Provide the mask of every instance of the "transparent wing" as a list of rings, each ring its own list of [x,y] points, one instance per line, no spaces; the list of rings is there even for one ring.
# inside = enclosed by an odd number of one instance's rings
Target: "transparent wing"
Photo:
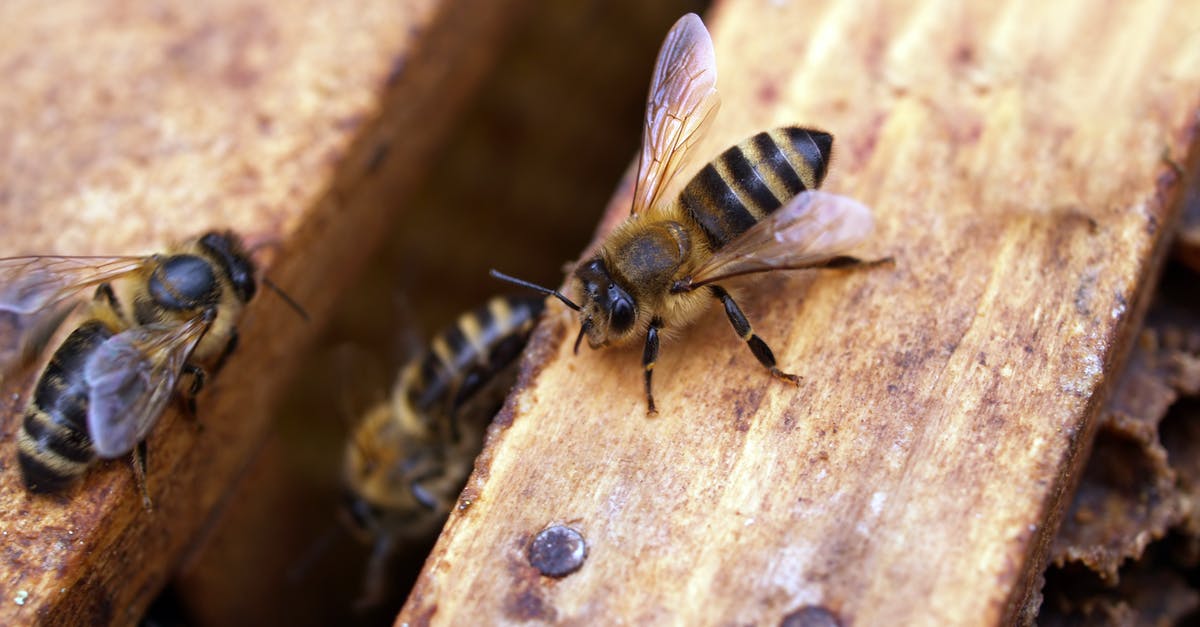
[[[74,302],[61,302],[53,306],[44,308],[35,315],[22,315],[0,310],[0,382],[8,374],[36,360],[41,354],[65,319],[74,311],[79,301]]]
[[[0,259],[0,310],[23,315],[34,313],[63,301],[84,288],[108,281],[141,269],[152,258],[143,256],[98,257],[27,256]]]
[[[181,325],[148,325],[127,330],[108,339],[89,357],[85,367],[85,379],[90,387],[88,414],[88,428],[97,454],[104,458],[118,457],[128,452],[144,438],[164,409],[172,394],[184,364],[209,325],[203,317],[196,317]]]
[[[874,223],[870,209],[859,201],[843,196],[810,189],[799,194],[786,204],[717,251],[706,263],[694,272],[685,288],[691,289],[729,277],[778,269],[798,269],[819,266],[849,251],[864,240],[873,229]]]
[[[680,170],[688,150],[699,136],[699,132],[711,118],[718,104],[718,98],[715,86],[717,77],[714,48],[709,34],[698,15],[689,13],[678,20],[669,32],[659,53],[651,82],[645,118],[631,213],[636,213],[656,204],[673,175]]]

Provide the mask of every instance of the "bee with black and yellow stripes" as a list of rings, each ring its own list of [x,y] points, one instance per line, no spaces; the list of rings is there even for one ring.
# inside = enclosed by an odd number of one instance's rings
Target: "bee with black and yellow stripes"
[[[0,259],[0,311],[55,320],[42,331],[46,340],[70,308],[65,305],[81,289],[97,286],[83,321],[66,337],[45,366],[30,396],[18,438],[18,461],[26,487],[35,493],[58,492],[75,482],[95,460],[119,457],[134,452],[134,466],[148,507],[149,498],[143,474],[143,464],[136,450],[172,398],[178,397],[194,413],[194,398],[206,380],[206,365],[217,370],[237,345],[237,320],[257,289],[256,268],[240,238],[232,232],[210,232],[183,242],[163,255],[102,257],[33,256]],[[184,375],[191,379],[187,387],[177,391],[177,384]]]
[[[343,464],[343,483],[346,493],[345,513],[352,528],[374,544],[360,605],[370,605],[383,595],[387,559],[402,541],[430,536],[444,522],[470,475],[490,421],[515,380],[517,360],[545,303],[540,297],[494,297],[485,305],[461,315],[456,323],[435,336],[425,351],[408,362],[401,370],[389,397],[366,411],[347,442]]]
[[[603,240],[597,252],[579,263],[569,281],[579,303],[561,293],[492,271],[496,277],[555,296],[577,312],[581,324],[575,350],[585,336],[593,349],[643,340],[643,370],[648,412],[656,413],[651,382],[662,333],[691,324],[714,300],[722,305],[733,328],[761,364],[775,377],[795,384],[799,378],[778,368],[774,352],[756,333],[734,298],[717,282],[741,275],[787,269],[844,267],[871,264],[845,254],[865,239],[874,227],[870,209],[853,199],[816,190],[825,178],[832,151],[833,136],[822,131],[794,126],[761,132],[725,151],[698,171],[677,193],[671,184],[694,143],[717,109],[715,54],[710,36],[698,16],[688,13],[672,27],[659,54],[651,84],[630,217]]]

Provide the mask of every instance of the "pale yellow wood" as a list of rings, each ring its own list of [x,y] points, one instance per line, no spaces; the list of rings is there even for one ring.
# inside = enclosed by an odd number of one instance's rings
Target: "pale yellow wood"
[[[272,404],[306,342],[318,329],[382,232],[392,209],[429,164],[429,155],[491,52],[508,4],[467,0],[330,3],[299,0],[271,3],[221,0],[203,3],[69,2],[16,2],[0,5],[0,59],[6,90],[0,102],[0,254],[139,254],[159,251],[170,242],[213,228],[232,228],[263,247],[257,254],[268,275],[307,308],[313,319],[305,324],[268,290],[261,290],[241,321],[241,347],[198,400],[202,431],[168,410],[149,438],[149,481],[156,509],[145,513],[125,462],[99,463],[76,489],[55,497],[33,497],[24,490],[17,467],[15,441],[25,394],[37,372],[7,373],[0,410],[0,538],[0,624],[134,624],[264,439]]]
[[[724,104],[700,150],[708,156],[760,129],[787,122],[818,126],[836,134],[836,155],[826,189],[858,197],[875,208],[879,225],[872,249],[896,257],[896,265],[867,271],[777,274],[744,283],[740,303],[785,368],[805,377],[798,389],[770,379],[731,331],[718,309],[665,345],[655,371],[660,416],[646,418],[638,348],[570,354],[578,322],[556,304],[532,341],[519,385],[397,624],[476,624],[533,620],[570,624],[778,624],[788,615],[827,613],[842,624],[1002,624],[1027,616],[1046,555],[1108,384],[1139,318],[1177,215],[1178,177],[1162,156],[1192,152],[1200,93],[1200,4],[1150,1],[1100,7],[1090,2],[875,2],[776,3],[726,0],[707,16],[715,41]],[[588,545],[584,567],[560,580],[543,577],[527,562],[528,542],[544,527],[561,522],[580,531]],[[610,226],[628,212],[628,186],[616,196],[603,224]]]

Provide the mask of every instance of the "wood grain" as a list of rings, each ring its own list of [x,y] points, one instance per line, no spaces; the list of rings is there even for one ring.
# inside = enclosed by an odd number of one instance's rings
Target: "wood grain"
[[[105,463],[92,470],[79,487],[61,496],[36,498],[24,492],[14,459],[23,394],[36,372],[4,381],[0,464],[0,624],[134,624],[264,439],[272,402],[294,366],[293,358],[327,318],[329,310],[383,232],[392,210],[428,163],[429,153],[487,60],[493,40],[502,29],[505,4],[467,0],[343,3],[296,0],[267,4],[230,0],[184,6],[115,1],[7,2],[0,10],[6,95],[0,103],[0,254],[132,254],[158,251],[170,242],[214,227],[233,228],[257,244],[266,273],[305,306],[314,319],[306,325],[275,296],[263,290],[242,319],[240,350],[199,399],[201,430],[168,411],[149,439],[153,512],[143,511],[126,463]]]
[[[895,255],[896,267],[857,272],[774,274],[744,285],[741,302],[759,334],[776,348],[781,364],[805,377],[798,389],[766,377],[717,310],[665,346],[655,370],[659,417],[645,418],[637,349],[570,354],[577,323],[557,304],[537,331],[525,358],[521,383],[493,428],[492,438],[397,624],[475,624],[480,622],[763,624],[831,618],[842,624],[999,624],[1031,618],[1038,581],[1068,493],[1087,453],[1096,413],[1142,313],[1178,212],[1179,177],[1162,155],[1188,155],[1191,168],[1200,96],[1200,51],[1187,43],[1200,26],[1200,5],[1146,1],[1096,9],[1093,3],[880,2],[774,3],[726,0],[707,17],[715,39],[723,104],[715,125],[698,150],[709,155],[766,126],[796,122],[829,129],[839,139],[827,189],[861,198],[877,210],[876,253]],[[588,553],[581,569],[561,579],[544,578],[529,564],[527,550],[534,535],[553,524],[568,524],[584,536]],[[628,212],[628,183],[610,205],[602,231]]]

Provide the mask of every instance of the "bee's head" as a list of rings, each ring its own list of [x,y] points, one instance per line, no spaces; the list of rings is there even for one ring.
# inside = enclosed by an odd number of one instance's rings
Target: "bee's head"
[[[257,275],[255,265],[238,236],[231,232],[208,232],[199,239],[199,245],[217,264],[229,282],[240,301],[246,303],[255,295],[257,287]]]
[[[579,310],[581,325],[580,339],[586,334],[590,348],[596,348],[621,343],[634,332],[637,310],[633,297],[612,278],[603,259],[597,256],[576,268],[574,275],[582,301]],[[579,342],[577,338],[576,350]]]
[[[583,337],[587,336],[591,348],[598,348],[611,344],[620,344],[633,335],[636,328],[637,314],[636,302],[626,289],[611,277],[603,258],[596,256],[578,266],[574,272],[573,280],[578,283],[577,287],[582,299],[582,305],[577,304],[558,291],[506,275],[495,270],[490,272],[493,277],[556,297],[569,307],[579,313],[581,328],[574,346],[576,353]]]
[[[253,258],[254,251],[264,245],[278,245],[278,242],[264,242],[251,248],[247,248],[240,237],[232,231],[211,231],[201,236],[197,241],[198,248],[220,271],[237,300],[244,304],[248,303],[255,295],[260,281],[283,299],[285,303],[301,317],[307,321],[309,317],[306,311],[286,293],[266,276],[260,276],[257,265]]]

